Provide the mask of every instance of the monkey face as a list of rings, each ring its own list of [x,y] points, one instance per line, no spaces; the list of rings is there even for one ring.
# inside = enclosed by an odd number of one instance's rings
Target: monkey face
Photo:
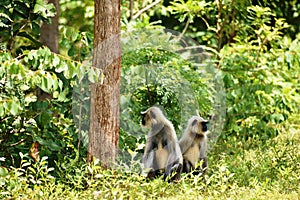
[[[146,113],[141,112],[143,113],[141,113],[142,119],[142,125],[145,126],[146,124]]]
[[[151,119],[148,111],[144,111],[146,112],[141,112],[142,118],[142,125],[148,127],[146,126],[150,126],[151,122]]]
[[[142,118],[142,125],[148,127],[153,123],[157,122],[156,121],[157,115],[156,116],[155,111],[156,113],[158,112],[158,108],[154,107],[152,107],[147,110],[143,112],[141,112]]]
[[[202,121],[201,123],[202,127],[202,131],[205,132],[208,130],[208,126],[209,122],[207,121]]]
[[[194,120],[193,118],[192,126],[195,131],[196,132],[200,134],[201,133],[203,133],[207,131],[208,130],[208,126],[209,122],[205,120],[201,117],[199,117],[197,116]]]

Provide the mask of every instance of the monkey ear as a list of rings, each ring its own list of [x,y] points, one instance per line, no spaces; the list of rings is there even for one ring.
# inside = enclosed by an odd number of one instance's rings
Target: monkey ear
[[[157,118],[156,117],[155,113],[151,110],[150,111],[150,117],[153,119]]]
[[[141,115],[144,116],[147,112],[148,111],[144,111],[140,112]]]
[[[195,126],[197,123],[197,119],[194,119],[193,123],[192,121],[192,126]]]

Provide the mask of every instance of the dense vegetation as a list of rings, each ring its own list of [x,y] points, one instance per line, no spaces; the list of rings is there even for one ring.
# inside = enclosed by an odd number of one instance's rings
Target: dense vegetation
[[[0,1],[0,170],[0,199],[94,199],[136,199],[155,198],[186,199],[204,198],[211,199],[300,199],[300,52],[299,15],[300,5],[295,1],[218,1],[183,0],[165,1],[135,1],[131,9],[128,1],[121,1],[122,41],[122,56],[120,136],[119,141],[120,157],[115,169],[105,170],[95,163],[86,163],[87,135],[89,128],[89,84],[104,78],[98,70],[92,68],[93,32],[93,1],[60,0],[60,27],[59,54],[53,53],[40,42],[40,21],[48,22],[55,13],[55,7],[42,0]],[[170,184],[160,179],[150,181],[139,175],[140,161],[145,141],[146,130],[141,128],[139,112],[154,104],[161,105],[180,137],[188,118],[198,111],[201,116],[211,119],[209,158],[209,172],[203,176],[188,176],[184,173],[181,181],[176,184]],[[39,161],[35,161],[29,154],[35,150],[36,144],[39,152]],[[154,2],[158,4],[143,12],[138,12]],[[130,11],[135,14],[130,21]]]

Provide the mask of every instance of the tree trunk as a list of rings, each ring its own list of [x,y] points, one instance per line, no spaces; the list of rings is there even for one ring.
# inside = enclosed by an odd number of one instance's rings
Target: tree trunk
[[[42,43],[43,44],[48,47],[53,52],[57,53],[59,52],[58,43],[59,38],[58,29],[59,8],[59,1],[57,0],[48,0],[48,3],[52,3],[55,5],[56,11],[56,15],[52,18],[51,19],[51,24],[43,23],[42,22],[41,31],[41,37],[40,39]]]
[[[134,0],[130,0],[130,6],[129,4],[130,14],[130,20],[133,20],[133,14],[134,4]]]
[[[116,160],[118,152],[119,119],[120,78],[121,54],[120,29],[120,0],[95,0],[94,32],[93,66],[96,68],[100,68],[102,73],[104,74],[104,80],[93,85],[91,89],[90,120],[89,145],[88,152],[88,160],[92,161],[93,157],[98,158],[104,168],[111,167],[113,162]]]
[[[58,41],[59,41],[58,25],[59,13],[59,0],[48,0],[48,3],[53,3],[56,9],[56,14],[55,16],[51,18],[51,22],[50,24],[43,22],[41,25],[41,31],[40,40],[42,44],[48,47],[51,51],[55,53],[59,53]],[[51,95],[43,91],[39,88],[38,87],[36,91],[39,102],[40,101],[45,100],[48,100],[52,98]]]

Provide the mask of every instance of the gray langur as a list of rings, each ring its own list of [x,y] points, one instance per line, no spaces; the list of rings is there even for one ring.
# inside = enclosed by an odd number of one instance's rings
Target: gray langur
[[[154,106],[141,113],[142,117],[142,125],[151,128],[147,136],[145,149],[142,161],[144,168],[150,169],[150,170],[147,176],[150,178],[156,177],[162,173],[160,172],[164,172],[164,181],[168,177],[170,177],[169,181],[177,181],[180,179],[182,168],[182,164],[183,160],[178,141],[174,128],[172,124],[163,114],[161,110],[157,107]],[[172,177],[169,175],[174,175]]]
[[[192,116],[188,121],[187,128],[186,128],[182,137],[179,142],[179,143],[183,157],[183,172],[188,173],[192,171],[193,171],[193,174],[197,174],[201,172],[204,173],[206,172],[208,165],[207,157],[206,153],[207,147],[207,139],[208,121],[199,116]],[[202,165],[196,168],[197,164],[199,164],[199,162],[202,162]]]

